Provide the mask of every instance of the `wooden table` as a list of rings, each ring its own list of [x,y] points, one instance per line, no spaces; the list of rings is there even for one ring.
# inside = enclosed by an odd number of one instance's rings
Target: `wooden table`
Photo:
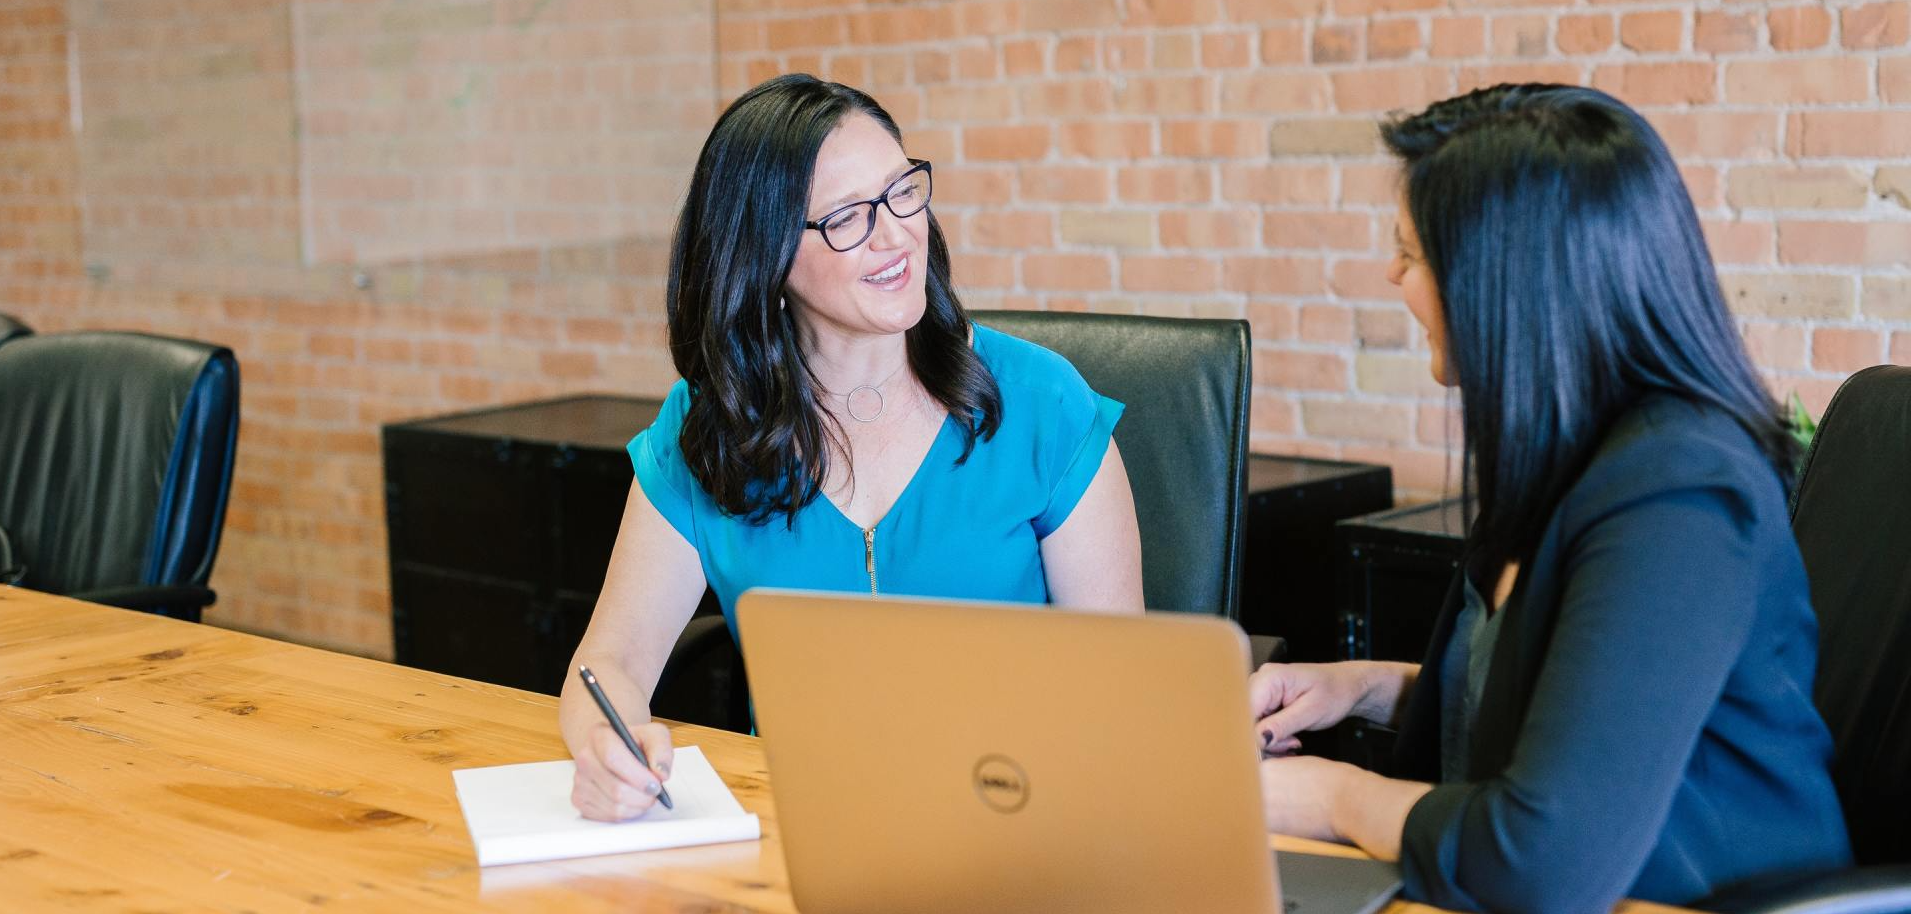
[[[627,912],[793,912],[767,773],[757,739],[688,725],[674,728],[679,743],[699,745],[746,808],[762,817],[762,841],[479,870],[455,797],[452,769],[566,757],[556,724],[554,698],[174,620],[0,587],[0,907],[8,911],[85,910],[152,912],[326,910],[428,912],[504,911]],[[1356,854],[1332,845],[1277,838],[1280,848]],[[1396,901],[1388,914],[1431,912],[1431,908]],[[1629,903],[1628,914],[1673,910]]]

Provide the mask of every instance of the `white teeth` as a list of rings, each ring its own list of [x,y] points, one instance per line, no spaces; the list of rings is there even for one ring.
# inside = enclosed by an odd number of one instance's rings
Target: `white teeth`
[[[906,258],[899,261],[892,267],[879,273],[864,277],[864,281],[876,284],[882,284],[892,281],[902,274],[908,263]]]

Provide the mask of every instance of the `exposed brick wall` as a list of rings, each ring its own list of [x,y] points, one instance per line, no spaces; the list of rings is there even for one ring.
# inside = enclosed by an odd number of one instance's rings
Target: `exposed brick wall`
[[[1372,126],[1384,113],[1501,80],[1545,79],[1598,85],[1642,107],[1678,153],[1751,348],[1779,393],[1796,390],[1818,411],[1844,374],[1874,362],[1911,359],[1911,2],[1634,2],[1626,0],[956,0],[941,3],[805,0],[499,0],[487,25],[463,3],[300,4],[305,10],[380,17],[356,51],[401,72],[421,65],[402,48],[404,29],[534,27],[467,61],[484,74],[506,73],[533,47],[598,61],[509,84],[534,94],[510,115],[521,130],[680,97],[678,143],[626,144],[632,173],[681,167],[722,101],[776,72],[806,70],[868,88],[902,120],[912,152],[938,162],[937,209],[951,233],[959,285],[971,305],[1246,317],[1255,329],[1255,447],[1390,463],[1407,496],[1437,494],[1457,437],[1446,394],[1425,379],[1425,343],[1382,276],[1392,215],[1392,168],[1376,148]],[[131,283],[128,268],[96,282],[82,272],[103,250],[133,264],[140,234],[111,248],[81,206],[82,174],[110,150],[70,131],[67,36],[131,8],[104,1],[0,0],[0,307],[44,328],[134,326],[217,339],[238,349],[247,383],[240,475],[218,577],[220,622],[377,654],[389,651],[377,424],[393,419],[580,389],[659,393],[671,376],[661,350],[660,235],[614,223],[606,240],[571,243],[556,218],[515,247],[479,252],[454,234],[364,233],[418,246],[324,251],[314,264],[267,270],[236,257]],[[620,193],[614,170],[559,183],[547,163],[523,163],[499,198],[577,217]],[[375,182],[391,175],[343,169],[347,176],[297,214],[310,220],[325,201],[392,203]],[[354,121],[330,124],[357,145],[377,136],[376,88]],[[426,101],[454,98],[474,83],[451,74],[415,84]],[[317,23],[289,18],[288,41],[313,52]],[[353,288],[351,259],[370,259],[368,292]],[[235,10],[298,12],[294,4],[229,2]],[[632,8],[663,23],[653,32],[628,28]],[[400,163],[427,179],[438,165],[428,157]],[[446,196],[414,182],[404,191],[436,203]],[[573,104],[602,78],[600,104]],[[716,83],[700,99],[685,72]],[[276,78],[266,52],[258,78]]]

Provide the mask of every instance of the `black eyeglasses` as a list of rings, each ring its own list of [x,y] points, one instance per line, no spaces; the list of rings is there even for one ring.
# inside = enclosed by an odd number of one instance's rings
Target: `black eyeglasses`
[[[914,167],[904,173],[888,186],[883,193],[874,199],[848,204],[817,220],[803,223],[805,228],[820,231],[830,249],[840,252],[850,251],[864,243],[874,233],[879,205],[886,206],[896,218],[907,218],[920,212],[928,205],[932,192],[931,162],[923,160],[909,159]]]

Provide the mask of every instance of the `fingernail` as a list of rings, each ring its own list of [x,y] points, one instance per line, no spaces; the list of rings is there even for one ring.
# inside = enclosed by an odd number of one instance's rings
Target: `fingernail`
[[[657,775],[661,779],[668,779],[670,772],[670,767],[668,763],[660,763],[653,767]]]
[[[1274,740],[1274,737],[1271,731],[1261,731],[1264,747],[1271,746]]]
[[[644,785],[643,789],[646,794],[652,797],[658,796],[661,791],[661,785],[655,780]]]

